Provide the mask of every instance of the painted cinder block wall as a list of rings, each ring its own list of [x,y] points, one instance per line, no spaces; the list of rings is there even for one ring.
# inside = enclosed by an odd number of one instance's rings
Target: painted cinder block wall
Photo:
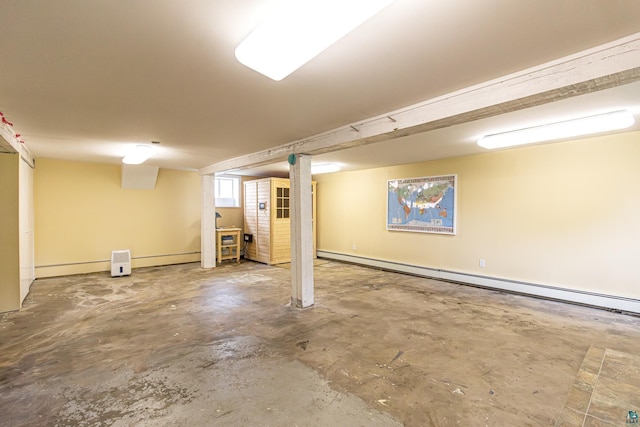
[[[109,270],[111,250],[132,249],[132,268],[186,262],[196,262],[200,260],[200,195],[201,181],[198,172],[159,169],[155,190],[137,190],[121,188],[121,169],[119,165],[79,162],[39,158],[34,172],[35,242],[35,256],[36,278]]]
[[[559,143],[518,148],[476,155],[398,166],[314,176],[318,183],[318,250],[396,262],[430,268],[631,298],[640,299],[640,168],[640,131]],[[457,232],[456,236],[389,231],[385,230],[387,180],[457,173]],[[478,266],[481,258],[486,260],[486,268]]]

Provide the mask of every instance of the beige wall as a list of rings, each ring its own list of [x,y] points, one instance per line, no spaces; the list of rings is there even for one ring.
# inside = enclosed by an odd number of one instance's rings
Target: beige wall
[[[216,211],[219,212],[222,217],[218,219],[217,223],[218,227],[232,227],[243,228],[243,206],[236,208],[216,208]]]
[[[18,183],[19,175],[19,155],[3,153],[0,156],[0,312],[20,309],[20,280],[19,237],[19,187]]]
[[[144,266],[196,261],[200,261],[200,237],[201,181],[197,172],[160,169],[155,190],[134,190],[121,188],[121,165],[115,165],[44,159],[38,159],[34,175],[35,235],[36,277],[41,277],[109,270],[111,250],[132,249],[132,268]]]
[[[640,299],[640,215],[640,166],[640,132],[522,148],[402,166],[315,176],[318,183],[318,249],[339,253],[398,262],[420,266]],[[457,236],[420,233],[386,231],[386,180],[436,175],[458,174],[457,202],[458,206]],[[479,258],[486,259],[486,268],[479,268]]]

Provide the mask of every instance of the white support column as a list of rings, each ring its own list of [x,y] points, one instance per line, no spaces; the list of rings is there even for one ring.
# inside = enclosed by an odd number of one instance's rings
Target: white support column
[[[214,195],[215,175],[201,175],[201,189],[202,193],[201,198],[201,268],[212,268],[216,267],[215,228],[215,199]]]
[[[311,156],[298,153],[295,157],[295,164],[290,167],[290,173],[291,191],[290,196],[291,208],[291,269],[292,273],[291,292],[291,305],[300,308],[306,308],[314,305],[313,247],[312,208],[311,177]]]

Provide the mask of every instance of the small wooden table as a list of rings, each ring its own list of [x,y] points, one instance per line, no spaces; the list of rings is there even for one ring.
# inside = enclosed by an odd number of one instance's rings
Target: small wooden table
[[[242,230],[241,228],[218,228],[216,231],[216,253],[217,263],[221,264],[223,260],[235,259],[238,264],[240,257],[240,234]]]

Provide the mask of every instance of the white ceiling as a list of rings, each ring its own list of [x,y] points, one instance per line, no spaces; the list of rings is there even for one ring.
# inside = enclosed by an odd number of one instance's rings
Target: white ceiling
[[[233,50],[278,0],[135,0],[85,1],[0,0],[0,109],[14,125],[35,157],[119,163],[129,143],[161,141],[158,152],[147,164],[180,169],[200,168],[347,125],[640,32],[640,2],[628,0],[399,0],[287,78],[277,83],[239,64]],[[473,139],[518,124],[529,125],[540,120],[615,107],[631,107],[639,114],[640,84],[634,84],[518,112],[376,144],[375,151],[368,146],[319,155],[314,161],[336,161],[351,169],[398,164],[480,152]],[[272,169],[261,168],[260,173],[273,173]]]

